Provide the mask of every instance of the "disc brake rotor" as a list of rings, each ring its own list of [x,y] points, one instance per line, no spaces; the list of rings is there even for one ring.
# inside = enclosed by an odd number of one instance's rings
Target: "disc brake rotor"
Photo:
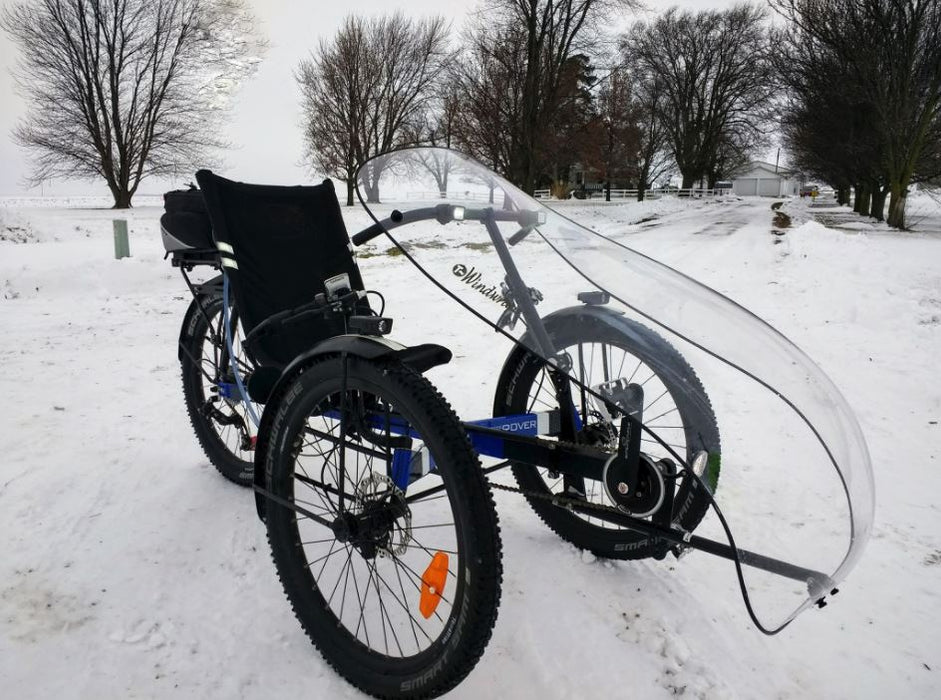
[[[391,521],[387,537],[383,537],[377,542],[378,556],[395,555],[402,555],[406,553],[411,539],[411,514],[405,499],[405,495],[389,477],[375,472],[371,472],[360,480],[355,490],[355,498],[362,512],[376,507],[395,509],[403,512]]]

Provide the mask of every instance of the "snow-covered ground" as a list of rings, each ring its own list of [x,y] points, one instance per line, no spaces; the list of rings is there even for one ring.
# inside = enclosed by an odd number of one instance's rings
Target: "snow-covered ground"
[[[359,697],[324,665],[292,616],[276,578],[250,492],[223,481],[202,455],[185,418],[175,348],[179,323],[189,300],[178,274],[164,260],[157,227],[160,200],[140,198],[129,219],[132,258],[113,261],[111,212],[104,201],[0,200],[0,382],[3,452],[0,475],[0,677],[5,697]],[[770,201],[730,199],[721,203],[665,199],[644,203],[557,203],[564,213],[602,231],[629,235],[630,245],[684,271],[747,306],[795,340],[834,379],[858,414],[872,454],[877,488],[875,532],[863,559],[825,611],[809,610],[777,637],[766,638],[752,627],[739,598],[731,565],[697,553],[678,562],[609,563],[586,556],[554,537],[514,495],[497,493],[506,559],[503,598],[494,637],[475,671],[451,694],[457,698],[659,698],[677,695],[701,698],[928,698],[941,694],[941,387],[936,366],[941,350],[941,210],[923,196],[909,204],[917,232],[900,234],[856,222],[835,209],[792,200],[783,207],[794,223],[783,236],[772,236]],[[477,417],[488,409],[500,359],[472,351],[483,330],[469,323],[429,324],[429,308],[411,299],[406,260],[376,254],[360,261],[369,285],[385,291],[399,340],[441,341],[455,350],[456,361],[429,374],[463,417]],[[360,210],[343,209],[351,232],[370,222]]]

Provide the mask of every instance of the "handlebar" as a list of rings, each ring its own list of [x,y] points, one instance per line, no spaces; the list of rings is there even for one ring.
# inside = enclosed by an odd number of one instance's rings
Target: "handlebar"
[[[434,219],[443,225],[452,221],[471,220],[483,221],[491,218],[495,221],[512,221],[517,223],[523,228],[511,238],[512,245],[520,241],[533,227],[546,222],[545,212],[540,210],[521,210],[517,211],[499,210],[490,207],[473,209],[458,205],[440,204],[433,207],[420,208],[404,212],[393,210],[388,218],[378,222],[355,234],[351,240],[354,245],[359,246],[396,227],[419,221]],[[527,232],[521,236],[522,231]]]

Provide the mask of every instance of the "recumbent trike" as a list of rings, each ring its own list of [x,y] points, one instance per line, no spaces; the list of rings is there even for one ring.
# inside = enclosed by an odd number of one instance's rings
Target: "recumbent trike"
[[[591,231],[531,198],[473,160],[451,150],[424,148],[385,153],[363,165],[355,190],[374,223],[351,239],[375,253],[378,235],[393,243],[383,265],[413,265],[439,292],[491,327],[510,348],[495,385],[492,418],[462,421],[422,373],[451,361],[451,350],[435,344],[405,346],[386,338],[394,322],[385,315],[385,298],[364,285],[331,182],[301,187],[249,185],[199,171],[199,190],[168,193],[162,224],[163,242],[194,296],[181,326],[179,348],[186,405],[197,436],[212,463],[230,480],[253,487],[281,582],[303,628],[329,664],[361,690],[381,697],[431,697],[451,689],[473,669],[491,636],[500,596],[502,551],[492,488],[520,493],[545,524],[566,541],[606,559],[643,559],[701,550],[733,561],[748,612],[762,631],[776,632],[813,603],[822,606],[858,558],[869,532],[873,506],[871,466],[859,426],[844,400],[819,368],[774,329],[712,290],[605,235]],[[736,393],[756,388],[791,419],[772,428],[787,436],[788,470],[810,463],[836,479],[835,491],[820,494],[845,521],[841,538],[832,527],[776,557],[738,546],[715,499],[721,463],[728,470],[713,406],[696,371],[734,374]],[[764,577],[750,589],[742,566],[781,582],[792,599],[771,626],[760,622],[751,602],[772,590]],[[693,533],[712,506],[723,541]],[[188,274],[203,265],[219,270],[219,275],[197,284]],[[509,467],[516,485],[489,481],[489,474]],[[812,484],[823,478],[803,483],[801,498],[813,503]],[[763,446],[749,454],[774,457]]]

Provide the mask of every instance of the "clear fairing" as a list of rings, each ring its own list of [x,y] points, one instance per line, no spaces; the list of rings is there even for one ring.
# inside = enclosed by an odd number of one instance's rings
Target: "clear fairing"
[[[721,470],[715,495],[734,536],[736,547],[827,575],[800,582],[745,567],[745,581],[752,606],[763,625],[778,627],[833,589],[855,565],[871,532],[874,504],[873,476],[865,439],[851,408],[827,375],[797,346],[751,312],[705,285],[625,245],[629,231],[602,235],[530,197],[471,158],[446,149],[420,148],[392,152],[369,161],[358,173],[357,194],[375,221],[395,220],[394,209],[406,217],[385,233],[432,282],[480,319],[550,361],[555,353],[523,317],[510,327],[505,296],[509,262],[532,293],[540,317],[589,303],[652,328],[682,354],[702,383],[717,417],[722,444]],[[409,223],[408,212],[443,204],[456,207],[453,221],[425,219]],[[463,213],[493,210],[503,245],[497,246],[480,220],[461,220]],[[725,535],[716,519],[707,517],[695,532],[722,541]],[[500,221],[500,212],[533,212],[529,230],[516,221]],[[649,426],[670,444],[670,425],[655,426],[656,409],[644,410]],[[493,376],[498,375],[503,358],[493,358]],[[631,368],[610,368],[611,375],[627,375]],[[582,296],[591,290],[609,295]]]

